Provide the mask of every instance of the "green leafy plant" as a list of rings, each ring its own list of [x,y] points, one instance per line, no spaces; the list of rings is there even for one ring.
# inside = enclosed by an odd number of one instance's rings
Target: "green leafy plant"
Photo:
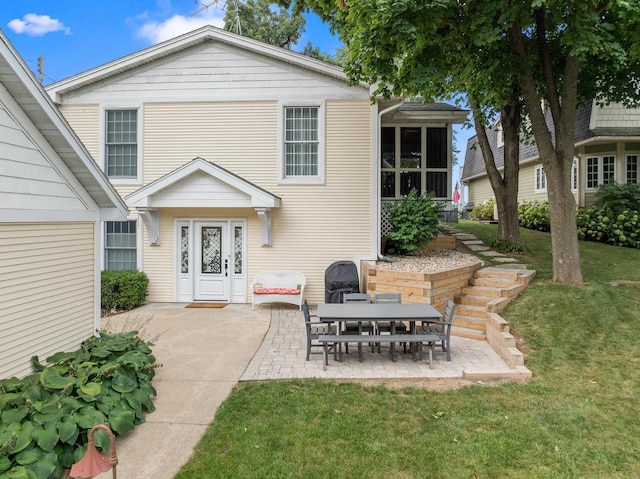
[[[396,202],[389,208],[388,219],[391,228],[388,237],[396,246],[401,254],[412,252],[424,246],[437,235],[439,219],[444,208],[444,204],[434,201],[435,193],[426,193],[420,196],[413,188],[408,195]]]
[[[469,215],[470,219],[481,221],[493,220],[494,214],[495,198],[490,198],[484,202],[484,203],[473,208]]]
[[[604,210],[611,211],[619,215],[625,211],[640,211],[640,184],[634,183],[617,184],[617,183],[601,184],[596,193],[596,206]]]
[[[550,231],[550,224],[549,203],[545,199],[544,201],[524,201],[518,204],[518,216],[520,225],[525,228],[541,231]]]
[[[488,242],[488,245],[492,248],[504,252],[522,254],[526,251],[522,244],[512,242],[508,240],[504,240],[495,238]]]
[[[129,310],[143,304],[148,293],[148,278],[144,272],[133,270],[109,270],[101,272],[101,306],[103,310]]]
[[[602,209],[590,208],[579,208],[576,215],[577,219],[578,235],[581,240],[601,242],[617,246],[636,248],[640,248],[640,211],[632,211],[624,210],[618,213],[612,210],[606,208]]]
[[[41,364],[35,356],[31,359],[36,372],[22,379],[12,378],[0,380],[0,479],[57,479],[85,454],[89,429],[98,424],[106,424],[117,435],[123,434],[145,421],[145,412],[152,412],[155,408],[150,398],[157,394],[151,383],[157,364],[151,352],[151,343],[144,342],[135,332],[112,334],[104,332],[85,341],[78,351],[57,353],[46,359],[46,365]],[[102,430],[94,434],[95,445],[106,450],[109,446],[108,437]]]

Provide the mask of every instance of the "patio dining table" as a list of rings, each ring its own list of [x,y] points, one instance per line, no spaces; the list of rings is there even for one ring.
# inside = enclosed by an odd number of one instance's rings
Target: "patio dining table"
[[[325,304],[318,304],[317,311],[318,320],[329,323],[338,323],[337,334],[341,334],[345,322],[359,322],[358,330],[362,335],[362,323],[368,321],[375,323],[380,322],[391,322],[391,335],[395,334],[395,325],[399,322],[408,322],[410,326],[409,334],[416,334],[415,322],[432,322],[441,320],[442,316],[433,306],[423,303],[354,303],[347,304],[342,303],[329,303]],[[391,342],[391,349],[392,358],[395,362],[395,343]],[[359,352],[361,357],[361,343],[359,343]]]

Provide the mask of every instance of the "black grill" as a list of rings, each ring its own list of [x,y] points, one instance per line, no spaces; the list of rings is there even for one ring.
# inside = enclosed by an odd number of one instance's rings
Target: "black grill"
[[[357,268],[354,262],[348,261],[338,261],[331,264],[325,271],[325,303],[341,303],[343,293],[355,293],[359,292],[359,278]]]

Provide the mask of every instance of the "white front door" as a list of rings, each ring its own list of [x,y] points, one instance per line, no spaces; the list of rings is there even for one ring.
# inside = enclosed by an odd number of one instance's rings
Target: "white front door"
[[[230,278],[229,274],[230,262],[229,222],[195,222],[195,237],[194,300],[209,301],[228,301],[230,293]]]
[[[176,251],[175,268],[176,302],[203,301],[216,301],[238,303],[246,303],[246,276],[245,221],[241,219],[222,219],[216,220],[194,219],[176,219],[175,224],[175,237]]]

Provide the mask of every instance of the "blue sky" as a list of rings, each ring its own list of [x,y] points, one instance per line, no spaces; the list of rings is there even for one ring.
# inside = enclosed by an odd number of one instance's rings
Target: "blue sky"
[[[207,24],[222,27],[224,12],[219,5],[226,5],[226,0],[215,3],[210,0],[72,0],[1,0],[0,15],[0,27],[37,76],[38,58],[43,57],[45,86],[52,83],[132,53]],[[309,13],[304,34],[299,43],[299,51],[309,41],[326,53],[333,54],[342,44],[315,15]],[[457,149],[464,152],[468,138],[474,134],[473,130],[457,127]],[[195,15],[191,15],[206,4],[212,5]],[[453,177],[455,182],[458,177],[458,169],[454,168]]]

